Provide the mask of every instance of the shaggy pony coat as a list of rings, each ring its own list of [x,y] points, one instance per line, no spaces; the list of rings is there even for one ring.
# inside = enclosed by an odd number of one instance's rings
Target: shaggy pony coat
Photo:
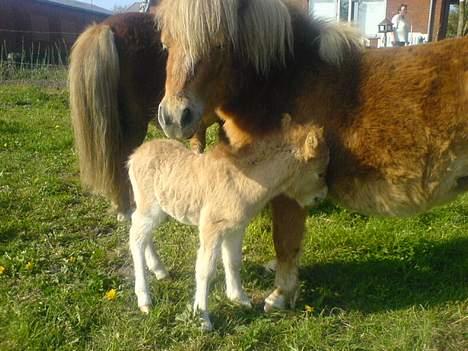
[[[323,127],[331,155],[327,175],[330,197],[346,208],[368,214],[388,216],[405,216],[421,212],[451,199],[468,189],[468,37],[413,47],[362,51],[357,38],[345,28],[312,20],[295,8],[278,0],[242,0],[222,1],[192,0],[189,4],[181,0],[163,0],[159,9],[162,42],[168,49],[166,89],[159,112],[167,120],[177,119],[180,112],[190,108],[197,119],[205,108],[215,109],[224,122],[232,144],[241,147],[261,138],[268,131],[278,128],[281,114],[288,111],[299,124],[313,121]],[[283,197],[273,201],[274,240],[278,261],[275,292],[267,299],[267,307],[282,299],[293,301],[297,284],[297,261],[306,214],[293,202]],[[163,127],[170,138],[174,131]],[[199,16],[191,16],[194,10]]]

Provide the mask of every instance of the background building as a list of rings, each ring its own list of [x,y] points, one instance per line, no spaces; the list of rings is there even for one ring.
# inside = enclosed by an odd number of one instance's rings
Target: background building
[[[99,22],[109,16],[112,12],[87,3],[71,0],[0,0],[0,53],[3,59],[9,55],[29,62],[46,59],[49,63],[62,63],[68,55],[69,50],[77,37],[87,25],[93,22]]]
[[[361,32],[369,38],[380,38],[377,25],[386,18],[391,19],[396,13],[400,5],[404,3],[408,5],[408,17],[411,23],[412,28],[409,39],[413,45],[423,40],[427,41],[443,39],[446,35],[448,18],[450,6],[458,3],[458,0],[295,0],[313,16],[329,20],[338,20],[356,23]]]

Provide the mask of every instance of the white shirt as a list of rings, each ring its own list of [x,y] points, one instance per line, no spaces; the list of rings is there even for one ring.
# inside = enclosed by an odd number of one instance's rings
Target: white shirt
[[[398,42],[403,42],[408,43],[408,35],[410,28],[410,26],[405,17],[404,17],[400,14],[395,14],[397,15],[393,16],[392,21],[394,28],[395,41]]]

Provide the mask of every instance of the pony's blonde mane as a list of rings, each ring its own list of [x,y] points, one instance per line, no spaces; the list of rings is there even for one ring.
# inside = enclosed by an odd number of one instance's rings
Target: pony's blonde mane
[[[344,23],[332,23],[319,20],[314,20],[320,24],[320,34],[319,38],[320,42],[319,49],[319,56],[326,62],[333,65],[340,66],[342,65],[347,55],[354,52],[360,52],[364,49],[363,41],[363,37],[357,29]]]
[[[240,50],[242,56],[256,68],[257,72],[264,74],[268,73],[273,64],[285,64],[288,55],[292,55],[293,47],[293,33],[290,14],[285,4],[280,0],[167,0],[162,2],[158,8],[156,16],[161,30],[174,40],[181,44],[191,66],[200,58],[209,53],[213,47],[231,45],[234,50]],[[243,28],[239,32],[237,28]]]

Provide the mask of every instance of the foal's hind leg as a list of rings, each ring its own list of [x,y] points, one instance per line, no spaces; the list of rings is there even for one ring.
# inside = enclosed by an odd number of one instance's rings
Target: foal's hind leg
[[[169,276],[169,275],[156,250],[152,241],[150,240],[147,245],[145,249],[145,257],[147,266],[150,271],[153,272],[158,280],[161,280]]]
[[[277,257],[276,276],[275,281],[276,289],[266,298],[264,308],[267,312],[275,308],[284,309],[287,305],[294,306],[295,300],[297,296],[298,276],[298,261],[301,249],[307,211],[299,206],[297,202],[283,195],[281,195],[272,200],[273,228],[273,238]]]
[[[132,224],[130,230],[130,248],[132,255],[134,267],[135,281],[135,292],[137,296],[139,309],[144,313],[148,313],[151,303],[145,268],[147,262],[145,258],[149,258],[148,265],[151,270],[155,269],[155,273],[164,271],[167,275],[165,269],[155,251],[151,247],[148,252],[148,247],[151,243],[152,237],[151,237],[153,228],[163,222],[165,218],[165,214],[161,211],[158,213],[148,215],[141,213],[137,209],[132,216]]]
[[[222,243],[222,257],[225,271],[226,289],[226,296],[232,301],[251,308],[251,302],[249,298],[243,290],[240,275],[240,271],[242,259],[242,241],[244,233],[244,229],[226,234]]]

